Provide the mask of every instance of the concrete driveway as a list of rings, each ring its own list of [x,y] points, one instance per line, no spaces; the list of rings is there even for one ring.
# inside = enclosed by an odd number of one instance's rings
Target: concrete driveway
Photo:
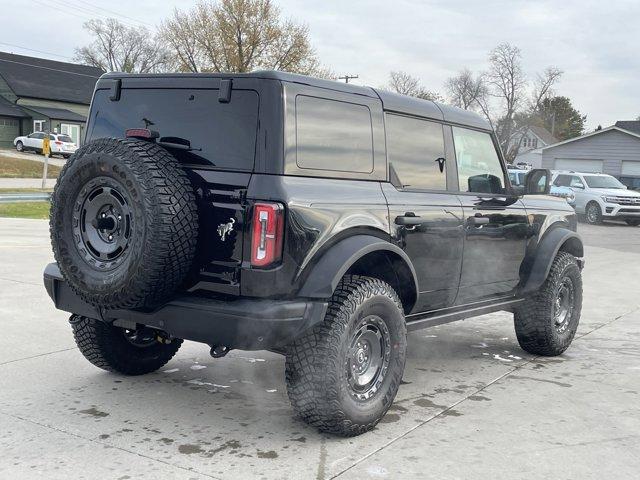
[[[283,382],[283,357],[266,352],[233,352],[219,361],[209,357],[206,346],[188,342],[162,371],[142,377],[124,377],[106,373],[90,365],[75,348],[66,314],[54,310],[41,284],[41,269],[52,258],[45,221],[0,219],[0,436],[0,478],[72,478],[76,479],[189,478],[433,478],[438,479],[495,478],[637,479],[640,463],[640,228],[622,226],[580,227],[587,245],[583,318],[574,345],[560,358],[539,358],[526,354],[517,346],[510,314],[500,313],[409,334],[407,371],[394,406],[375,431],[349,440],[325,436],[292,417]]]

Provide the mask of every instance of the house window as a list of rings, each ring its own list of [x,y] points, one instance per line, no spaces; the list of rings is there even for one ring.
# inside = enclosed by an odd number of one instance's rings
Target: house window
[[[34,120],[33,125],[33,130],[34,132],[38,132],[43,131],[45,122],[45,120]]]

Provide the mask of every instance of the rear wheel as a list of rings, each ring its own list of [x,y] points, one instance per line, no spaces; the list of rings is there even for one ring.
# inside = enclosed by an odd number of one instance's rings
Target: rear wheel
[[[626,223],[630,226],[639,226],[640,224],[640,219],[625,219]]]
[[[598,225],[602,223],[602,212],[601,208],[597,202],[590,202],[586,207],[585,216],[587,223],[594,225]]]
[[[140,375],[150,373],[162,367],[175,355],[183,341],[179,339],[172,339],[168,344],[155,330],[141,326],[133,330],[117,327],[102,321],[77,315],[73,315],[70,319],[76,343],[83,356],[93,364],[101,369],[126,375]]]
[[[575,257],[565,252],[559,252],[553,263],[548,276],[541,288],[521,306],[514,312],[514,321],[517,338],[520,345],[524,350],[535,355],[554,356],[562,354],[570,345],[575,335],[580,318],[582,303],[582,281],[581,272]]]
[[[406,326],[401,304],[396,292],[386,283],[374,278],[348,275],[341,281],[332,298],[324,321],[315,327],[288,347],[286,359],[286,379],[288,395],[294,409],[303,420],[322,431],[347,436],[357,435],[374,428],[390,407],[396,395],[404,370],[406,350]]]

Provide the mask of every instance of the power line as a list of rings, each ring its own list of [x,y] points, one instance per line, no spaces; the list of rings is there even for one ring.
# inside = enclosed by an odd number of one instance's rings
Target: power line
[[[154,25],[144,21],[131,17],[122,14],[111,10],[100,7],[84,0],[76,0],[74,1],[79,2],[90,6],[96,9],[101,10],[108,13],[137,22],[151,27],[154,27]]]
[[[49,55],[66,59],[71,60],[73,60],[72,57],[57,54],[50,52],[34,49],[25,47],[18,45],[13,44],[4,42],[0,42],[0,45],[3,45],[33,52]]]
[[[0,58],[0,62],[4,62],[16,64],[26,66],[54,71],[62,73],[70,74],[87,77],[95,79],[99,78],[99,76],[92,75],[75,72],[64,70],[57,69],[49,67],[40,66],[11,60],[4,59]]]

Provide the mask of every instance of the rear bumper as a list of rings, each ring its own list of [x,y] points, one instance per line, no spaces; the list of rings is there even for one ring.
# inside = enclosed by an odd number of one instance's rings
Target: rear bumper
[[[328,302],[303,300],[276,300],[241,297],[234,300],[213,299],[189,295],[180,296],[153,311],[126,310],[106,310],[95,307],[87,303],[74,293],[63,278],[56,263],[47,266],[44,272],[44,282],[46,290],[57,308],[64,311],[93,318],[107,322],[122,320],[133,322],[162,330],[175,337],[204,343],[248,350],[257,350],[283,347],[316,323],[323,321]]]

